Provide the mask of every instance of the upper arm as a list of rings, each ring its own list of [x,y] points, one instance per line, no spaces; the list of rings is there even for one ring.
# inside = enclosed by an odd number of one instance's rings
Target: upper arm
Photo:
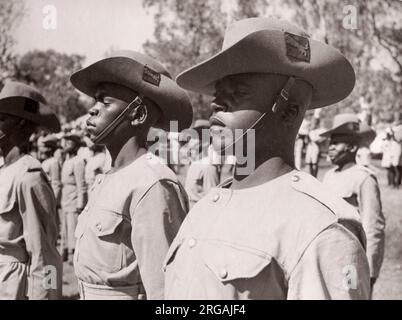
[[[358,239],[342,226],[338,224],[334,224],[317,236],[306,250],[290,276],[288,298],[291,299],[340,299],[344,300],[369,299],[370,288],[369,275],[369,268],[365,252]]]
[[[177,233],[187,211],[187,205],[178,184],[167,181],[157,181],[146,193],[132,211],[132,242],[134,251],[138,261],[140,272],[148,298],[153,299],[157,298],[162,299],[164,295],[164,276],[162,270],[163,261],[170,245]]]

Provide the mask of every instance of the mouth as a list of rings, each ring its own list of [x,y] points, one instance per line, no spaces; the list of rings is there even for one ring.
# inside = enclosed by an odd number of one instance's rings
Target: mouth
[[[210,130],[213,131],[222,131],[226,126],[226,124],[219,118],[215,116],[211,116],[209,120],[210,126]]]

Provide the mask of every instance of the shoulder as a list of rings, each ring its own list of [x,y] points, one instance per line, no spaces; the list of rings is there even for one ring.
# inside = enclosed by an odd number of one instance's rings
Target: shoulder
[[[24,157],[23,162],[21,165],[20,175],[19,182],[20,185],[32,187],[39,183],[46,182],[46,178],[44,173],[40,162],[36,159],[28,155]]]
[[[162,159],[151,153],[149,151],[141,161],[139,168],[147,173],[149,183],[153,184],[159,181],[169,180],[173,183],[179,183],[178,179],[175,173],[166,165]]]
[[[360,218],[358,212],[346,202],[340,198],[334,197],[332,192],[325,185],[309,174],[300,171],[292,175],[290,184],[291,188],[296,191],[297,197],[310,204],[324,211],[330,211],[338,219],[344,219],[360,221]]]

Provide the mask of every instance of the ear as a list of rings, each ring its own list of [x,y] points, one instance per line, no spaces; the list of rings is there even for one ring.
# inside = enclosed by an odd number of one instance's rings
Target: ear
[[[141,105],[135,108],[132,113],[129,117],[131,121],[131,125],[134,126],[144,124],[148,116],[148,113],[147,106],[143,104],[141,104]]]
[[[26,120],[25,119],[21,119],[18,124],[19,129],[20,128],[23,128],[25,126],[26,122]]]
[[[358,148],[358,145],[354,144],[349,144],[349,151],[352,153],[357,152]]]
[[[293,124],[298,118],[300,111],[300,106],[296,104],[292,103],[291,103],[286,106],[286,107],[281,109],[281,118],[284,123],[288,125]]]

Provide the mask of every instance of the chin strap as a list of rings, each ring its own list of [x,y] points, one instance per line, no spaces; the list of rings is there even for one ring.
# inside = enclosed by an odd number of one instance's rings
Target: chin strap
[[[290,90],[294,84],[295,80],[295,78],[293,77],[289,77],[289,78],[285,85],[282,89],[280,93],[277,97],[275,102],[273,105],[272,110],[275,114],[283,104],[283,103],[288,101],[289,97],[289,94]]]
[[[94,138],[94,143],[98,143],[99,142],[107,136],[119,125],[130,112],[142,104],[144,96],[140,94],[133,100],[133,101],[129,103],[125,109],[105,128]]]
[[[272,107],[273,114],[274,113],[276,113],[283,104],[288,101],[289,97],[289,94],[290,90],[294,84],[296,79],[293,76],[289,77],[286,83],[278,95]],[[246,131],[231,144],[229,146],[225,147],[224,151],[231,147],[247,134],[251,130],[266,116],[267,112],[264,112]]]

